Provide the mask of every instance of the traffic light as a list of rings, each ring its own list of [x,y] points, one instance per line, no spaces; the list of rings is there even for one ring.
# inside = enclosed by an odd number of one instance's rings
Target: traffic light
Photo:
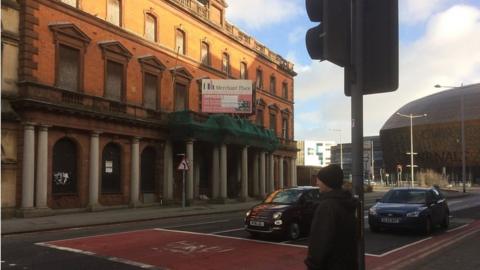
[[[306,0],[306,10],[311,21],[321,24],[308,30],[306,37],[306,46],[309,54],[312,59],[328,61],[345,68],[345,95],[351,96],[351,83],[357,79],[355,70],[362,69],[363,83],[362,91],[363,95],[395,91],[398,87],[398,0]],[[352,32],[358,25],[361,21],[362,37],[358,39],[358,34],[352,36]],[[352,52],[361,53],[361,61],[357,62],[350,57]],[[358,51],[359,40],[362,40],[363,51]],[[355,6],[363,7],[359,12],[355,11]]]
[[[306,10],[311,21],[321,23],[313,28],[309,29],[306,35],[306,44],[309,55],[312,59],[329,61],[339,66],[344,67],[348,66],[350,59],[350,17],[350,0],[306,0]]]

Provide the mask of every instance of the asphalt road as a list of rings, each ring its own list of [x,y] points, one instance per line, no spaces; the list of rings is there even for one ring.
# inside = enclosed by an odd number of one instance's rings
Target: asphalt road
[[[102,257],[92,256],[40,246],[35,243],[75,238],[157,228],[180,231],[227,236],[236,238],[249,239],[250,235],[243,230],[244,212],[234,213],[159,220],[144,222],[64,230],[3,236],[1,250],[1,269],[54,269],[121,269],[139,269],[139,267],[109,260]],[[378,234],[373,234],[365,230],[366,253],[378,255],[420,240],[425,237],[414,233],[396,232],[386,232]],[[450,200],[452,215],[451,223],[452,227],[460,226],[480,217],[480,194],[464,198]],[[307,246],[308,238],[303,238],[297,241],[287,241],[275,238],[262,238],[261,241]],[[458,254],[459,265],[475,254],[464,253],[466,254]],[[444,264],[453,264],[454,261],[444,259]],[[464,268],[458,266],[454,269],[479,269],[477,268]],[[471,244],[466,244],[464,248],[469,249]],[[429,267],[421,269],[443,269]],[[442,234],[438,230],[435,234]],[[480,238],[478,234],[474,237]]]

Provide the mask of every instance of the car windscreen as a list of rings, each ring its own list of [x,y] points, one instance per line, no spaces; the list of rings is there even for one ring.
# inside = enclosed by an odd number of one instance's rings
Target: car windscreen
[[[386,203],[394,203],[415,204],[421,204],[425,203],[426,194],[426,190],[410,190],[406,189],[408,190],[391,190],[385,194],[381,202]]]
[[[274,192],[268,195],[268,196],[264,201],[264,203],[269,203],[288,204],[292,204],[298,201],[302,194],[302,191],[298,190],[278,190]]]

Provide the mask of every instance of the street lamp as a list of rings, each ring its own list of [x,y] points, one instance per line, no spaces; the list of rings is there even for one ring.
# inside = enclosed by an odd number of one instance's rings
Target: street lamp
[[[342,130],[340,129],[331,129],[332,130],[330,131],[339,132],[340,138],[340,162],[341,168],[343,171],[343,152],[342,135]]]
[[[462,175],[463,193],[466,193],[466,168],[465,147],[465,137],[464,116],[464,95],[462,92],[461,97],[460,103],[461,117],[461,138],[462,158]],[[452,86],[442,86],[438,84],[433,87],[437,88],[458,88],[463,87],[463,82],[460,87]]]
[[[427,115],[428,114],[416,115],[411,114],[407,115],[403,114],[397,112],[396,114],[403,117],[410,118],[410,149],[410,156],[411,166],[410,164],[411,170],[411,183],[413,188],[414,186],[414,153],[415,155],[413,148],[413,119],[415,118],[426,117]]]

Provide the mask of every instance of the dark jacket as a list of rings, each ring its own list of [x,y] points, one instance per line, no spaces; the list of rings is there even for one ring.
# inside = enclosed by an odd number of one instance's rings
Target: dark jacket
[[[358,270],[356,241],[357,237],[355,211],[358,203],[352,196],[350,192],[342,190],[334,190],[323,194],[315,212],[311,227],[309,242],[308,255],[305,262],[309,270]]]

